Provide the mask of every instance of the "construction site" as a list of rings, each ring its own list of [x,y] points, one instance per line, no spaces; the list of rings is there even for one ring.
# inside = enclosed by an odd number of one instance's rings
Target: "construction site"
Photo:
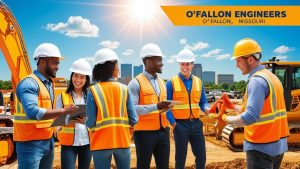
[[[33,72],[29,59],[24,39],[23,38],[21,29],[16,19],[8,7],[0,0],[0,47],[10,71],[11,74],[12,90],[1,90],[0,100],[3,104],[0,107],[0,169],[18,169],[18,163],[16,156],[15,143],[13,139],[15,105],[13,95],[20,80],[29,75]],[[233,103],[239,105],[242,103],[242,99],[233,98],[228,101],[232,103],[227,103],[223,96],[214,98],[210,104],[213,117],[205,116],[203,112],[200,117],[203,124],[203,132],[205,136],[206,158],[206,169],[242,169],[246,168],[246,154],[243,150],[244,134],[244,128],[229,124],[222,120],[222,115],[238,115],[229,105]],[[289,131],[288,142],[288,151],[284,153],[284,157],[280,169],[300,169],[300,80],[300,76],[294,75],[300,71],[300,62],[283,62],[275,59],[262,63],[265,67],[277,76],[283,83]],[[169,163],[170,169],[175,168],[175,145],[172,126],[170,129],[170,158]],[[55,84],[55,97],[67,89],[67,79],[63,78],[56,78],[52,80]],[[55,150],[53,166],[54,169],[61,169],[61,145],[57,140],[55,143]],[[195,158],[189,144],[186,162],[185,169],[192,169],[196,168],[195,163]],[[132,138],[130,147],[131,155],[130,168],[136,168],[137,161],[135,144]],[[151,164],[151,168],[156,168],[154,158],[152,158]],[[111,168],[116,168],[114,160],[112,160]],[[93,159],[90,168],[94,168]],[[132,137],[133,131],[130,132]]]

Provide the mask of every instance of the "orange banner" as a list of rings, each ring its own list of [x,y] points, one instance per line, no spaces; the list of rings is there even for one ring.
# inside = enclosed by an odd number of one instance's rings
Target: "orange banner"
[[[300,26],[300,6],[162,6],[162,8],[174,25],[179,26]]]

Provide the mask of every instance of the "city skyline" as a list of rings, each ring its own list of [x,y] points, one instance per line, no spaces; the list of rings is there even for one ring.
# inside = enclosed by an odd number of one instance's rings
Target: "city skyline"
[[[163,61],[164,65],[161,77],[165,79],[169,79],[179,72],[179,67],[176,61],[176,56],[180,50],[187,48],[193,51],[196,56],[195,64],[202,64],[202,71],[214,71],[218,73],[230,74],[234,74],[234,81],[246,80],[248,75],[242,75],[241,71],[236,67],[234,60],[230,60],[233,50],[233,46],[238,40],[248,37],[255,39],[261,46],[263,51],[263,56],[262,61],[266,61],[275,56],[281,59],[289,61],[299,61],[300,52],[298,48],[300,46],[299,35],[300,28],[296,26],[193,26],[175,26],[164,13],[160,6],[165,5],[260,5],[299,5],[300,3],[292,0],[272,2],[273,3],[255,0],[250,2],[224,0],[220,2],[212,1],[191,1],[175,0],[163,1],[155,0],[147,1],[149,7],[155,8],[154,11],[144,14],[140,9],[139,13],[131,13],[135,11],[133,1],[109,0],[96,1],[92,0],[81,2],[50,0],[41,1],[29,0],[21,5],[19,0],[4,0],[16,18],[21,28],[31,65],[34,71],[37,68],[32,56],[35,49],[40,43],[48,42],[56,44],[60,49],[62,54],[65,58],[60,64],[60,68],[57,73],[57,77],[69,78],[70,72],[68,71],[73,61],[81,58],[85,58],[93,65],[93,57],[97,50],[106,47],[113,49],[118,55],[120,59],[118,64],[124,64],[143,65],[140,55],[140,49],[147,43],[155,43],[159,45],[164,56]],[[0,72],[9,72],[9,68],[3,55],[0,51]],[[2,80],[10,80],[10,73],[4,73],[0,78]],[[152,16],[144,16],[147,14]]]

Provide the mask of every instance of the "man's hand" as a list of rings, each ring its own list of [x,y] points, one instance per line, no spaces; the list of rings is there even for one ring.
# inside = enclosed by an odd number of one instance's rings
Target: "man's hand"
[[[222,115],[222,120],[226,122],[227,122],[227,115],[225,114]]]
[[[171,106],[170,107],[171,103],[169,102],[163,101],[158,103],[157,102],[157,106],[158,110],[169,109]]]
[[[176,122],[175,122],[172,124],[171,124],[174,129],[177,124]]]
[[[64,114],[71,114],[79,108],[74,104],[72,104],[70,105],[65,108],[64,109]]]

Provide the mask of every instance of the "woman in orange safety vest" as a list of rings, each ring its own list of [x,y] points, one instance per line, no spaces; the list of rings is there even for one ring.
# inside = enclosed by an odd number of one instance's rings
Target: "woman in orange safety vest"
[[[116,81],[119,73],[118,61],[118,56],[112,49],[104,48],[96,52],[94,59],[93,80],[97,82],[95,85],[91,86],[87,96],[87,125],[91,130],[91,137],[90,148],[92,152],[94,163],[96,169],[110,169],[112,155],[114,156],[115,162],[118,169],[130,169],[130,136],[129,127],[137,123],[138,118],[132,103],[127,86],[124,85]]]
[[[61,167],[64,169],[75,169],[75,165],[77,156],[78,156],[78,169],[87,169],[90,167],[91,157],[90,148],[89,133],[87,128],[85,124],[85,119],[84,115],[79,117],[75,119],[71,119],[70,115],[66,115],[65,121],[66,125],[61,127],[61,128],[58,132],[58,139],[61,145]],[[87,89],[88,89],[90,83],[91,67],[89,63],[84,59],[77,59],[72,65],[70,69],[71,73],[70,82],[66,91],[59,95],[56,101],[56,107],[61,108],[71,104],[86,104]]]

